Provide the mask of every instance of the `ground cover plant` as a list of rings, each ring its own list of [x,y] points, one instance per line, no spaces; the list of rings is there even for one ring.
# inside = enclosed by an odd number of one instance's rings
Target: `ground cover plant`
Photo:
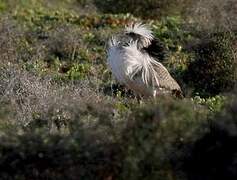
[[[222,179],[235,180],[237,176],[236,166],[237,148],[237,130],[236,61],[237,47],[235,17],[235,0],[229,0],[224,2],[211,1],[207,3],[203,0],[198,3],[190,0],[179,3],[173,0],[161,1],[140,1],[136,2],[129,0],[120,1],[74,0],[51,1],[37,0],[0,0],[0,156],[0,179],[73,179],[114,180],[121,179],[142,180],[146,179],[177,180],[205,180]],[[164,44],[166,51],[161,61],[180,84],[185,95],[184,99],[162,96],[157,99],[137,99],[133,93],[116,83],[106,65],[106,43],[109,37],[130,22],[141,22],[150,24],[155,36]],[[214,13],[218,13],[222,18],[218,20]]]

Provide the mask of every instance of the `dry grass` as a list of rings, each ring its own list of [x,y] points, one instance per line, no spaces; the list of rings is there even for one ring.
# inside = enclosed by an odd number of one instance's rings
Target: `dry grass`
[[[229,31],[236,31],[237,29],[237,21],[236,17],[237,11],[237,5],[236,7],[237,1],[235,0],[224,0],[226,1],[218,0],[202,0],[197,2],[195,1],[188,12],[187,11],[187,15],[190,19],[198,24],[200,28],[210,31],[217,29],[223,29]]]
[[[70,120],[75,119],[75,115],[81,112],[89,111],[87,108],[91,106],[92,109],[98,109],[102,115],[104,112],[105,114],[112,115],[114,111],[112,105],[114,100],[101,94],[99,92],[92,89],[87,81],[83,81],[76,83],[68,83],[58,84],[51,78],[46,76],[42,77],[36,76],[35,74],[23,71],[16,67],[12,66],[1,68],[1,75],[0,73],[1,81],[1,102],[7,102],[10,104],[12,112],[15,116],[14,123],[23,127],[26,127],[34,121],[37,120],[43,121],[50,129],[55,128],[50,126],[56,124],[58,129],[62,126],[68,125]]]

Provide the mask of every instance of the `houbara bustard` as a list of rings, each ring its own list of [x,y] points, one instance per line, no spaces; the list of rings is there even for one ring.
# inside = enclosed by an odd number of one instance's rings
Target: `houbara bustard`
[[[125,27],[124,31],[111,38],[108,43],[107,56],[108,65],[111,69],[113,76],[123,85],[132,90],[137,94],[144,97],[156,97],[162,94],[168,93],[177,95],[182,97],[182,92],[180,87],[178,83],[174,80],[166,68],[159,61],[161,57],[160,51],[160,47],[151,30],[147,25],[140,23],[136,23]]]

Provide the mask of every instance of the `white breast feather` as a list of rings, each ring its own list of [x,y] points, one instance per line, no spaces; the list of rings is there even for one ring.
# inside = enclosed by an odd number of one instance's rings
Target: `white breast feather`
[[[119,46],[119,42],[112,42],[114,43],[110,43],[110,46],[108,50],[108,63],[111,69],[113,74],[119,82],[125,84],[130,81],[133,80],[134,76],[138,73],[141,73],[142,77],[142,81],[139,82],[140,83],[142,82],[144,85],[149,86],[159,86],[159,83],[156,77],[157,77],[157,73],[154,69],[152,63],[157,64],[158,62],[156,61],[148,55],[143,53],[137,49],[137,42],[132,42],[127,46]],[[153,77],[154,79],[152,84],[148,83],[152,78]],[[112,37],[111,41],[115,41]]]
[[[109,47],[107,53],[108,55],[107,60],[108,64],[111,69],[112,73],[116,78],[119,82],[124,84],[126,81],[123,69],[124,69],[123,58],[123,53],[122,49],[119,45],[119,43],[116,39],[112,37],[109,42]]]

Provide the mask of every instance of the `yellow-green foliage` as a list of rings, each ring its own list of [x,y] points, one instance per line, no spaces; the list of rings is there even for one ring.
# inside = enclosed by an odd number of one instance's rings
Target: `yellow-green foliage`
[[[216,96],[215,96],[208,98],[202,98],[199,96],[195,96],[192,98],[192,102],[193,101],[197,104],[203,105],[207,106],[209,110],[213,112],[217,112],[221,110],[224,106],[227,100],[227,97],[218,95]]]

